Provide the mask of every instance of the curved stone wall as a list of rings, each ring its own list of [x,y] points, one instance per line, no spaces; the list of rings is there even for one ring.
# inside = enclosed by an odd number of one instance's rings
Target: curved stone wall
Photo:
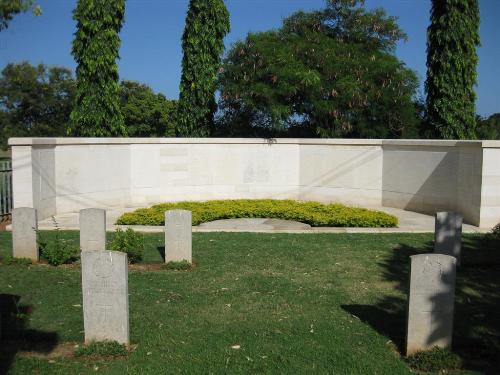
[[[439,210],[455,210],[461,212],[469,223],[489,227],[500,220],[500,142],[486,141],[355,140],[345,139],[199,139],[165,138],[13,138],[8,142],[12,146],[14,207],[28,206],[37,208],[41,218],[89,207],[143,206],[166,201],[241,198],[263,198],[311,200],[326,202],[337,202],[366,207],[386,206],[402,208],[431,214]]]

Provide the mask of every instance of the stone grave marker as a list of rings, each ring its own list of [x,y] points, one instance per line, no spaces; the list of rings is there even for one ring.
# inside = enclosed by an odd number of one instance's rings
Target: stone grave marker
[[[435,234],[434,249],[435,253],[453,256],[457,259],[457,264],[460,265],[460,257],[462,242],[462,228],[463,218],[460,214],[453,212],[437,212],[435,216]]]
[[[79,218],[80,236],[80,247],[81,251],[104,251],[106,248],[106,212],[104,209],[92,208],[89,208],[80,210]]]
[[[129,345],[129,322],[128,289],[128,259],[125,253],[113,251],[83,251],[81,255],[82,285],[85,343],[96,341],[116,341],[122,344]]]
[[[410,282],[408,302],[406,355],[409,355],[418,351],[428,350],[436,346],[447,349],[451,348],[453,325],[456,269],[456,257],[440,254],[421,254],[410,257]]]
[[[192,261],[192,215],[191,211],[183,210],[170,210],[165,213],[165,261],[166,263],[174,261],[176,262],[185,260],[191,263]]]
[[[35,209],[26,207],[21,207],[12,209],[12,234],[13,256],[15,258],[28,258],[38,262],[39,259],[39,250],[37,240],[37,212]]]

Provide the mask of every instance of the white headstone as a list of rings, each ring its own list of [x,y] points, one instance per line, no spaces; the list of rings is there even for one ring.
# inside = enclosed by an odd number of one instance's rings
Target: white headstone
[[[435,216],[435,236],[434,249],[435,253],[443,254],[453,256],[457,259],[457,264],[460,264],[460,257],[462,242],[461,235],[462,237],[462,228],[463,218],[460,214],[453,212],[438,212]]]
[[[410,284],[408,300],[408,317],[406,350],[407,355],[424,350],[428,350],[436,346],[447,349],[451,348],[454,306],[456,269],[456,258],[447,255],[437,254],[423,254],[410,256]]]
[[[190,263],[192,262],[192,215],[191,211],[183,210],[170,210],[165,213],[165,261],[166,263],[174,261],[175,262],[186,260]]]
[[[113,251],[86,251],[81,253],[83,304],[85,339],[86,344],[93,341],[116,341],[123,344],[129,344],[129,317],[128,294],[128,259],[125,253]]]
[[[79,218],[80,234],[80,245],[81,251],[104,251],[106,248],[106,212],[104,209],[92,208],[89,208],[80,210]]]
[[[12,209],[12,233],[13,255],[14,258],[28,258],[38,262],[39,259],[39,250],[37,240],[37,213],[35,209],[26,207]]]

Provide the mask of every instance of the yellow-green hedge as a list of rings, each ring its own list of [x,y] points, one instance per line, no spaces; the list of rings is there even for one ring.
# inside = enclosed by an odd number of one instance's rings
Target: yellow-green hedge
[[[143,208],[124,214],[117,220],[117,224],[124,225],[164,225],[164,213],[169,210],[176,209],[192,210],[193,225],[221,219],[240,218],[270,218],[299,221],[317,227],[323,226],[344,227],[396,227],[398,222],[396,217],[383,212],[361,208],[348,207],[341,204],[322,204],[318,202],[302,202],[290,200],[279,200],[264,199],[260,200],[216,200],[201,202],[183,202],[158,204],[149,208]]]

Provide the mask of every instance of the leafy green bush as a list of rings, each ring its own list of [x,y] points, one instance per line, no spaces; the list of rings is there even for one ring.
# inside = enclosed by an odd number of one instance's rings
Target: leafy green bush
[[[45,241],[40,231],[37,231],[39,248],[42,256],[50,264],[56,266],[72,262],[73,260],[77,258],[78,250],[78,246],[73,242],[69,240],[61,238],[60,233],[60,229],[54,217],[52,217],[56,233],[54,241]]]
[[[491,233],[494,236],[500,238],[500,223],[499,223],[493,227]]]
[[[458,355],[447,350],[437,347],[430,350],[418,352],[410,356],[406,359],[409,366],[415,370],[425,372],[438,372],[446,370],[454,370],[462,368],[462,361]]]
[[[302,202],[291,200],[279,200],[263,199],[261,200],[216,200],[201,202],[189,202],[167,203],[160,204],[147,208],[138,209],[132,212],[124,214],[117,220],[117,224],[126,225],[164,225],[164,215],[165,211],[176,209],[183,209],[192,211],[192,221],[193,225],[220,219],[243,218],[269,218],[299,221],[317,227],[325,226],[344,227],[396,227],[398,222],[396,217],[383,212],[361,208],[348,207],[341,204],[324,204],[317,202]]]
[[[108,356],[112,357],[125,356],[128,354],[126,346],[115,341],[102,341],[98,342],[93,342],[87,345],[78,348],[75,352],[75,356],[79,357],[84,356]]]
[[[136,263],[142,260],[143,256],[144,246],[144,242],[143,235],[129,228],[124,231],[120,228],[117,228],[115,232],[112,240],[110,246],[111,250],[116,251],[124,252],[128,255],[128,259],[130,263]]]

